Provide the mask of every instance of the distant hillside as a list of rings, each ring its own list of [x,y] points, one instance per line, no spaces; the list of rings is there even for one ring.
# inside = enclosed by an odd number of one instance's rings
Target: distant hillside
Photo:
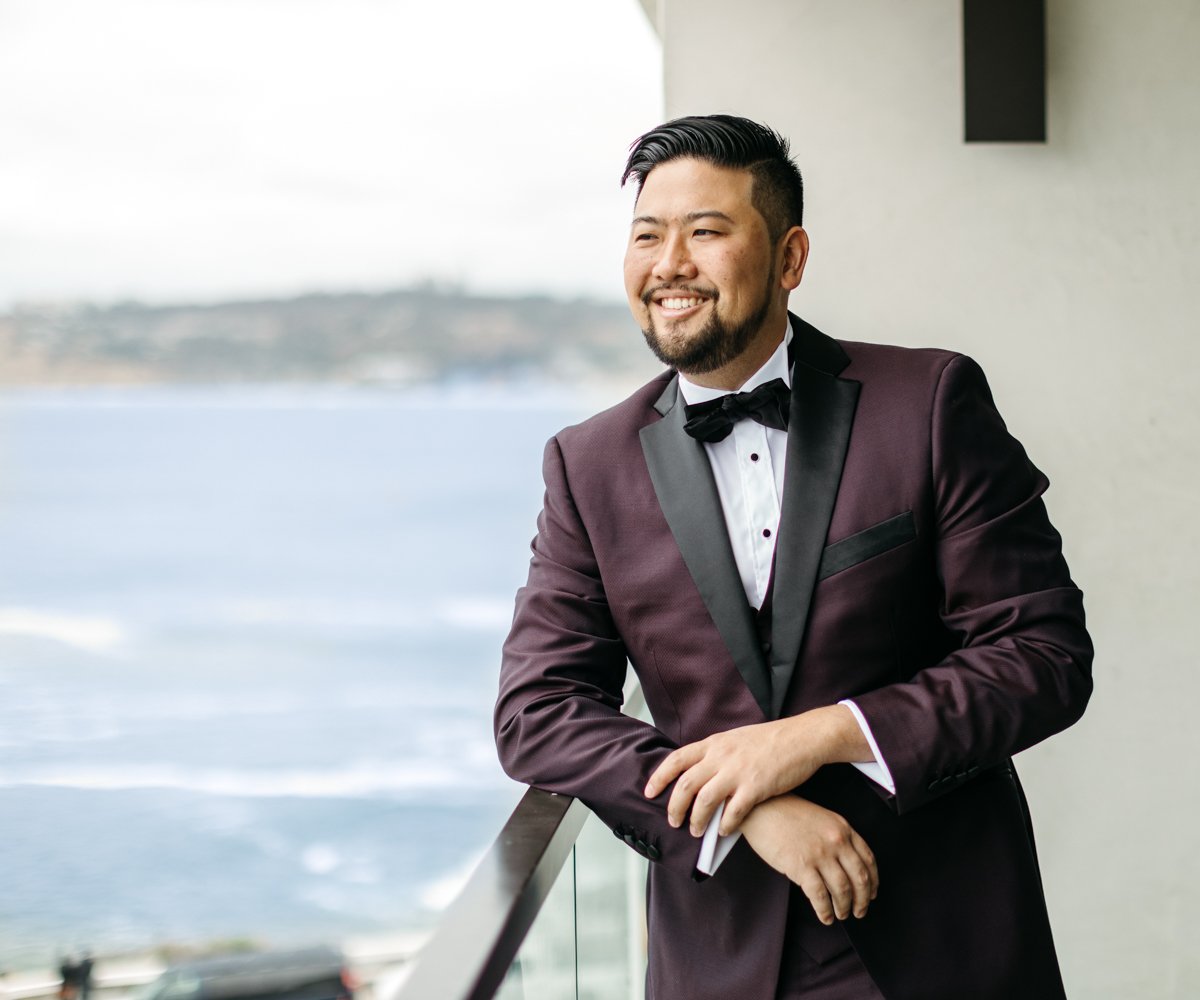
[[[139,304],[22,306],[0,317],[0,384],[172,381],[183,382],[312,380],[407,382],[479,377],[505,379],[528,377],[574,380],[596,376],[621,378],[657,370],[624,306],[544,297],[482,297],[428,287],[373,294],[314,294],[290,299],[232,302],[209,305],[144,306]]]

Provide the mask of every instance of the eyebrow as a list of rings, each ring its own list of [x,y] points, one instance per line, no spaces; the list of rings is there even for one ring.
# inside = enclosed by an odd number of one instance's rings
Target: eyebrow
[[[682,217],[682,221],[689,223],[706,218],[715,218],[734,225],[735,220],[723,212],[716,210],[702,210],[689,213]],[[632,221],[634,225],[641,223],[656,225],[663,225],[663,220],[657,217],[643,215],[634,217]]]

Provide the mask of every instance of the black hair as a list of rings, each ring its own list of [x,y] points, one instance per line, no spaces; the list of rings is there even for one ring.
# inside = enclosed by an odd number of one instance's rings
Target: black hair
[[[690,116],[673,119],[643,134],[632,145],[621,181],[622,187],[631,177],[635,178],[639,195],[649,173],[660,164],[682,158],[695,158],[723,167],[749,170],[753,176],[752,202],[767,224],[772,241],[778,240],[790,227],[803,225],[803,184],[800,171],[790,157],[790,145],[787,139],[768,127],[742,117],[718,114],[707,116]]]

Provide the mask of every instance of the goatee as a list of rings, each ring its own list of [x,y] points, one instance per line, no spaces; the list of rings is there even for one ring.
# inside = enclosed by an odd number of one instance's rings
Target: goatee
[[[745,351],[766,320],[770,305],[769,295],[764,295],[761,305],[754,313],[735,325],[728,325],[717,312],[717,298],[710,299],[710,316],[704,326],[691,338],[681,342],[665,342],[656,331],[652,312],[646,327],[642,331],[648,347],[660,362],[686,375],[701,375],[719,369],[730,363]]]

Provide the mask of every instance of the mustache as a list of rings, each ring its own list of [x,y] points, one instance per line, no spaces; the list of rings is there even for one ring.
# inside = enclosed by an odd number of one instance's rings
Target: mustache
[[[652,288],[643,293],[641,300],[644,305],[649,306],[654,296],[661,292],[677,293],[682,295],[693,294],[715,301],[719,298],[719,293],[714,289],[707,289],[694,286],[669,284],[664,284]]]

